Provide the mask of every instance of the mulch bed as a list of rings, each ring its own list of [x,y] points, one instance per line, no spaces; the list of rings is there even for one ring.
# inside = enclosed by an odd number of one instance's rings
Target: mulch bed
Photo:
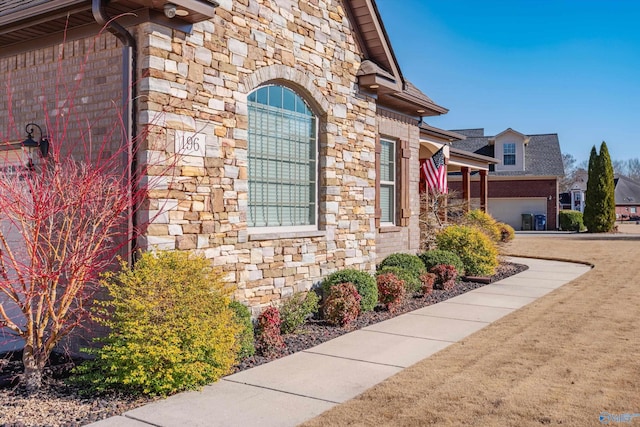
[[[55,426],[75,427],[120,414],[154,400],[147,397],[132,396],[116,392],[97,395],[85,395],[78,387],[65,383],[64,379],[68,377],[70,368],[78,361],[57,354],[52,356],[50,366],[46,368],[44,384],[41,390],[36,394],[28,395],[18,384],[19,375],[22,369],[20,352],[0,354],[0,427]],[[494,276],[475,281],[460,281],[451,291],[435,290],[427,297],[407,296],[403,303],[393,314],[381,308],[361,315],[347,327],[342,328],[329,325],[321,320],[311,320],[306,323],[295,333],[284,336],[286,348],[279,357],[302,351],[352,331],[389,319],[398,315],[440,302],[525,270],[527,266],[510,263],[502,263]],[[274,359],[257,355],[241,361],[236,368],[235,372],[247,369],[272,361]]]

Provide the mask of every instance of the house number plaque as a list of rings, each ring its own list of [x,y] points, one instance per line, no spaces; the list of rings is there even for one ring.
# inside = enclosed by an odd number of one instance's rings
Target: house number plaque
[[[205,147],[205,135],[200,133],[177,130],[175,132],[175,154],[191,156],[204,157],[206,152]]]

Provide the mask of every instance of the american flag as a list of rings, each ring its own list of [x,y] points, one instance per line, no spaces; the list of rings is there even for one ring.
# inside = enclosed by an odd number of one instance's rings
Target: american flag
[[[434,154],[430,159],[425,160],[422,164],[421,168],[426,180],[427,188],[444,194],[448,193],[447,180],[447,168],[445,164],[445,158],[443,148],[442,148]]]

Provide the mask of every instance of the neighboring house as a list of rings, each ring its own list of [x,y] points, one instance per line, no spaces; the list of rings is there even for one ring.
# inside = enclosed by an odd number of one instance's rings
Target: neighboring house
[[[494,136],[486,136],[483,129],[454,130],[459,134],[465,135],[466,139],[452,143],[453,148],[497,159],[500,163],[491,166],[488,173],[488,206],[488,212],[498,220],[509,224],[517,230],[523,229],[523,215],[534,215],[534,220],[528,219],[525,226],[530,225],[535,228],[535,215],[544,215],[545,223],[544,228],[553,230],[557,228],[558,200],[558,179],[564,175],[563,163],[557,134],[526,135],[510,128]],[[449,174],[450,188],[458,191],[462,194],[470,194],[472,201],[478,200],[482,192],[480,174],[465,170],[460,174]]]
[[[623,220],[632,220],[636,221],[640,220],[640,183],[632,180],[624,176],[618,176],[614,178],[615,188],[616,219]]]
[[[575,174],[572,184],[571,184],[568,192],[560,193],[559,197],[561,210],[573,210],[581,212],[584,212],[585,203],[586,185],[588,176],[587,175],[587,171],[579,170]]]
[[[327,0],[315,3],[304,0],[240,1],[220,0],[217,9],[212,1],[84,0],[31,0],[0,5],[0,76],[12,89],[12,105],[0,105],[0,127],[7,129],[15,122],[14,140],[25,138],[20,133],[27,122],[44,126],[47,113],[53,121],[71,113],[69,100],[55,98],[60,87],[74,87],[75,105],[81,105],[81,123],[91,123],[91,138],[97,142],[106,137],[114,151],[138,134],[139,161],[168,158],[178,150],[183,154],[162,185],[154,188],[139,214],[139,223],[154,218],[147,232],[136,237],[139,248],[197,250],[225,271],[228,280],[237,284],[236,298],[258,309],[295,292],[307,290],[332,271],[348,267],[373,271],[377,262],[392,252],[416,252],[419,247],[419,162],[425,134],[441,132],[441,142],[449,143],[450,132],[421,128],[422,118],[447,112],[403,77],[373,0]],[[86,137],[73,119],[64,141],[57,140],[57,129],[45,129],[52,143],[73,144]],[[110,134],[121,113],[127,138]],[[470,154],[461,158],[482,169],[485,157]],[[104,24],[109,31],[99,32]]]

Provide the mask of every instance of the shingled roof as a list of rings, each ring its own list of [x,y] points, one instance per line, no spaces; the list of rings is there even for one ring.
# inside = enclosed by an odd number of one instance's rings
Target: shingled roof
[[[640,204],[640,184],[624,176],[616,176],[614,180],[615,186],[615,205],[636,205]]]
[[[537,135],[525,135],[530,138],[528,143],[525,147],[525,171],[501,171],[497,172],[492,170],[488,174],[495,176],[564,176],[564,170],[559,142],[557,134],[541,134]],[[494,146],[489,143],[492,136],[483,136],[484,129],[468,129],[466,130],[455,130],[454,132],[467,136],[465,140],[452,142],[452,146],[459,149],[486,156],[494,157]]]

